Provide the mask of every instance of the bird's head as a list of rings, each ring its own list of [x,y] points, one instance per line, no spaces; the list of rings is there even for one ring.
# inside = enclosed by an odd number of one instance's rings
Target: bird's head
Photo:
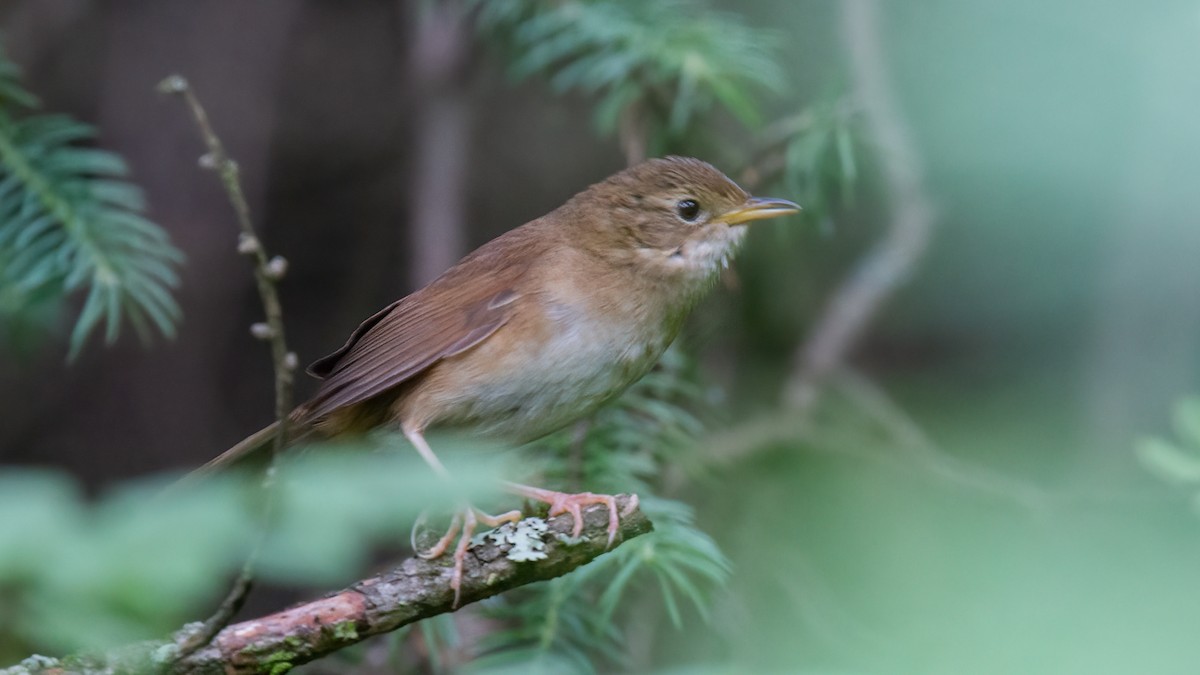
[[[620,172],[576,195],[567,205],[572,225],[578,228],[579,243],[616,264],[631,267],[638,273],[664,279],[703,280],[712,278],[731,258],[751,222],[798,212],[800,207],[787,200],[753,197],[712,165],[697,159],[682,157],[668,157],[647,161]]]

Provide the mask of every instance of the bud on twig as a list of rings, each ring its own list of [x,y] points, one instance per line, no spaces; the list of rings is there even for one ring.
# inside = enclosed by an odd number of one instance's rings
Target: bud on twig
[[[274,281],[280,281],[285,275],[288,268],[288,262],[283,256],[275,256],[268,261],[265,270],[265,275],[270,279]]]
[[[295,371],[298,366],[298,355],[294,352],[289,352],[284,356],[283,366],[289,371]]]
[[[256,236],[245,233],[241,233],[238,238],[237,251],[243,255],[254,255],[261,249],[261,245]]]
[[[186,79],[179,75],[171,75],[161,81],[156,87],[158,91],[163,94],[180,94],[188,89],[188,83]]]
[[[274,332],[268,324],[264,322],[258,322],[250,325],[250,332],[253,337],[260,340],[268,340],[274,337]]]
[[[217,167],[217,157],[212,153],[207,153],[199,157],[198,164],[202,169],[211,170],[215,170]]]

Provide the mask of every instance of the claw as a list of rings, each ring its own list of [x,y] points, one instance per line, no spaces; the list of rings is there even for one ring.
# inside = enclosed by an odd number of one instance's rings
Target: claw
[[[615,496],[591,493],[571,494],[511,483],[507,486],[518,494],[550,505],[549,517],[569,512],[573,519],[572,536],[578,538],[582,533],[583,526],[582,507],[594,504],[600,504],[606,506],[609,513],[607,548],[611,548],[615,542],[621,515],[627,516],[637,509],[638,501],[636,495],[632,495],[624,510],[619,515]]]
[[[515,510],[494,516],[468,505],[460,512],[454,515],[446,532],[429,550],[422,552],[416,544],[416,530],[424,523],[424,513],[414,526],[412,538],[414,550],[420,558],[429,560],[440,557],[446,553],[454,539],[458,537],[452,560],[454,564],[451,575],[450,586],[455,593],[452,608],[456,609],[460,606],[462,580],[464,575],[466,555],[470,547],[472,538],[479,521],[491,527],[497,527],[503,523],[519,521],[522,517],[522,512]]]
[[[482,522],[490,527],[495,528],[507,523],[515,523],[520,521],[525,515],[519,510],[514,510],[494,516],[477,509],[473,509],[478,520]]]
[[[639,499],[637,494],[630,494],[630,495],[625,508],[621,511],[620,515],[623,517],[627,517],[639,509]]]
[[[460,603],[466,556],[477,525],[481,522],[490,527],[497,527],[503,523],[520,521],[522,512],[515,510],[494,516],[468,505],[460,512],[455,514],[446,532],[429,550],[421,552],[416,544],[416,530],[423,522],[423,516],[414,527],[413,548],[422,559],[433,559],[445,555],[457,536],[457,544],[454,549],[450,586],[454,592],[453,608],[457,609]],[[610,495],[587,493],[569,494],[511,483],[507,486],[514,492],[527,498],[549,504],[549,517],[567,513],[573,518],[572,537],[581,537],[584,523],[582,511],[584,507],[599,503],[607,508],[609,519],[607,530],[607,547],[612,548],[619,530],[620,518],[628,516],[638,508],[638,497],[632,494],[624,509],[619,512],[616,498]]]
[[[410,537],[413,549],[421,559],[436,559],[445,553],[454,537],[459,531],[462,525],[462,514],[455,514],[445,534],[427,551],[421,552],[416,540],[418,530],[424,523],[425,515],[423,512],[415,524]]]

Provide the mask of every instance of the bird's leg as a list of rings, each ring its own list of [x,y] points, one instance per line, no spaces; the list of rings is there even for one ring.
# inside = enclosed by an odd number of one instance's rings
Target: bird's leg
[[[426,551],[417,553],[422,559],[435,559],[446,553],[457,535],[458,539],[453,558],[454,566],[450,584],[455,594],[453,607],[458,608],[466,554],[478,523],[482,522],[490,527],[497,527],[506,522],[518,522],[522,517],[522,512],[515,510],[494,516],[486,513],[469,504],[465,504],[461,512],[454,516],[448,529],[435,545]],[[420,430],[404,428],[404,433],[422,457],[441,478],[451,480],[449,472],[432,451]],[[414,550],[418,550],[414,538]]]
[[[580,537],[583,528],[582,507],[594,504],[601,504],[607,507],[609,514],[608,537],[607,546],[611,548],[618,530],[620,516],[627,516],[638,508],[638,500],[636,495],[632,495],[625,509],[619,515],[615,496],[590,493],[571,494],[523,485],[505,481],[505,487],[512,492],[521,496],[550,505],[549,516],[553,517],[563,513],[568,513],[572,515],[574,522],[572,537]]]
[[[451,477],[448,471],[441,462],[425,440],[423,436],[423,430],[419,429],[411,429],[407,427],[403,427],[403,433],[416,449],[421,456],[440,477],[449,480]]]

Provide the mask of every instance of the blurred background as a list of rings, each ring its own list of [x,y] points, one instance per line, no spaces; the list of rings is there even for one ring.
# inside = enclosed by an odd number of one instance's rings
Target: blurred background
[[[1117,3],[1053,0],[890,3],[855,0],[473,2],[262,0],[258,2],[5,0],[0,6],[2,45],[42,109],[8,114],[64,113],[96,127],[94,145],[124,156],[156,222],[181,252],[178,337],[144,346],[130,333],[107,349],[95,335],[72,364],[65,359],[86,290],[52,302],[12,304],[0,322],[0,473],[40,468],[71,477],[93,498],[128,480],[198,465],[273,419],[271,360],[247,328],[262,315],[247,263],[234,252],[236,227],[218,181],[196,164],[204,148],[183,106],[154,89],[170,73],[187,76],[235,160],[262,239],[291,264],[281,290],[291,347],[305,364],[335,349],[362,318],[431,279],[466,251],[559,205],[575,192],[644,156],[679,152],[707,159],[757,193],[800,201],[805,214],[755,228],[733,271],[698,311],[679,345],[676,373],[701,392],[681,407],[704,419],[707,430],[655,466],[651,489],[696,508],[695,525],[728,556],[731,571],[707,599],[708,621],[689,609],[676,630],[656,605],[614,624],[623,639],[583,649],[623,653],[546,667],[551,672],[1055,673],[1195,673],[1200,612],[1200,523],[1193,505],[1200,417],[1193,400],[1200,364],[1200,2],[1181,0]],[[55,642],[20,636],[9,623],[8,660]],[[417,664],[416,673],[469,667],[470,655],[451,664]]]

